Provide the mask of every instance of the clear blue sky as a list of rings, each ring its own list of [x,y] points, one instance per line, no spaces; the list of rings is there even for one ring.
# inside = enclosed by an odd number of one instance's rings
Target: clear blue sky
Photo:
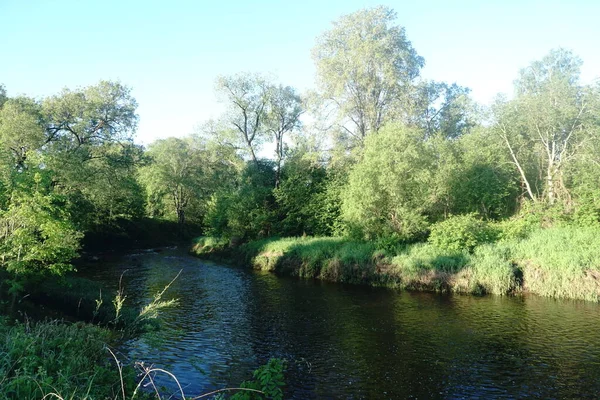
[[[486,104],[499,92],[510,93],[518,70],[558,46],[570,48],[584,60],[583,78],[587,81],[600,77],[600,0],[551,1],[508,0],[504,1],[368,1],[350,0],[256,1],[108,0],[99,1],[69,0],[0,0],[0,83],[5,83],[10,95],[23,94],[40,97],[58,92],[61,88],[91,85],[102,79],[117,79],[131,87],[139,105],[140,122],[137,141],[145,144],[158,137],[181,136],[192,132],[195,125],[218,114],[221,108],[214,95],[214,82],[217,75],[248,71],[275,73],[281,82],[304,90],[313,86],[314,68],[310,54],[316,37],[331,26],[331,22],[340,16],[362,8],[385,4],[397,10],[399,24],[405,26],[409,40],[426,61],[423,77],[457,83],[470,87],[476,100]]]

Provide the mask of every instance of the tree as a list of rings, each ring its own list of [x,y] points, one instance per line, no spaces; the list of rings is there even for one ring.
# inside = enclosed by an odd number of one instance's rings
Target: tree
[[[515,211],[519,192],[519,179],[518,174],[511,162],[510,157],[504,150],[502,141],[487,127],[479,127],[462,136],[456,141],[452,141],[458,148],[459,156],[456,163],[454,173],[440,184],[448,186],[452,205],[449,211],[453,214],[461,214],[476,213],[481,217],[487,219],[496,219],[508,217]]]
[[[275,188],[279,187],[281,175],[281,167],[284,156],[284,135],[300,127],[300,117],[303,112],[302,101],[300,97],[292,87],[279,85],[270,85],[268,97],[267,120],[266,124],[268,129],[274,137],[275,144],[276,166],[276,171]]]
[[[40,105],[32,99],[24,97],[8,99],[0,110],[0,146],[9,151],[13,159],[13,165],[20,170],[26,168],[27,155],[30,151],[34,151],[40,148],[45,142],[45,136],[43,120]]]
[[[267,109],[269,93],[268,85],[265,79],[257,75],[243,74],[234,76],[217,78],[217,91],[224,96],[228,109],[224,118],[226,124],[233,127],[232,146],[237,148],[241,147],[246,149],[253,162],[258,163],[256,154],[265,137],[265,130],[264,126],[267,115]]]
[[[510,101],[499,99],[494,108],[495,130],[502,139],[520,175],[522,183],[528,196],[535,202],[544,200],[550,204],[560,200],[570,203],[571,195],[566,185],[565,169],[584,152],[585,148],[591,146],[600,139],[599,130],[599,110],[598,105],[599,93],[596,87],[580,85],[579,79],[581,60],[570,52],[562,49],[552,51],[540,61],[533,62],[530,67],[522,70],[515,86],[515,99]]]
[[[432,179],[435,173],[432,152],[427,143],[423,140],[424,134],[423,130],[397,125],[388,125],[377,133],[369,136],[365,141],[364,153],[361,160],[350,173],[348,184],[342,194],[342,214],[350,229],[367,238],[392,237],[402,240],[410,240],[424,232],[428,226],[427,215],[430,211]]]
[[[138,117],[136,113],[137,103],[131,95],[131,89],[117,82],[102,81],[95,85],[74,90],[65,89],[59,94],[45,99],[42,103],[45,130],[44,151],[44,162],[47,168],[54,172],[53,178],[56,189],[72,198],[74,206],[73,215],[79,227],[87,230],[99,225],[106,225],[123,218],[130,219],[141,214],[141,197],[132,195],[140,192],[134,180],[135,167],[141,158],[141,148],[132,142],[137,127]]]
[[[302,151],[296,151],[286,163],[282,171],[282,183],[274,190],[274,194],[280,216],[277,228],[278,234],[286,236],[298,236],[303,234],[314,235],[321,235],[330,233],[327,226],[323,222],[322,216],[328,211],[323,200],[327,182],[327,170],[323,165]]]
[[[150,145],[146,153],[150,160],[149,164],[140,169],[140,177],[150,198],[151,203],[155,202],[154,207],[164,207],[166,203],[171,206],[175,213],[178,223],[182,226],[185,222],[185,213],[191,201],[202,195],[202,180],[204,175],[203,162],[200,150],[194,148],[190,139],[167,138],[169,139],[159,140]]]
[[[409,123],[424,128],[429,137],[439,133],[445,138],[454,139],[466,133],[477,124],[477,111],[474,103],[469,96],[470,90],[455,83],[450,85],[444,82],[424,81],[415,86],[403,119]]]
[[[0,84],[0,108],[1,108],[8,98],[5,86],[2,84]]]
[[[51,272],[57,274],[61,274],[72,268],[70,262],[76,257],[79,246],[79,242],[83,235],[75,229],[70,220],[69,216],[64,210],[64,200],[48,191],[40,173],[35,173],[30,187],[21,188],[13,192],[10,207],[5,211],[0,211],[0,265],[13,273],[21,274]]]
[[[337,110],[339,126],[355,139],[361,141],[371,132],[377,132],[391,117],[399,106],[399,102],[407,96],[413,81],[419,74],[424,62],[406,38],[405,28],[393,25],[397,13],[386,7],[381,6],[376,8],[366,9],[344,16],[334,23],[332,29],[319,37],[313,52],[313,58],[316,64],[318,79],[323,98],[334,105]]]
[[[217,190],[210,199],[205,219],[205,223],[208,233],[212,235],[229,238],[233,241],[248,240],[270,236],[273,232],[275,201],[273,195],[273,189],[275,178],[273,162],[258,159],[256,162],[247,162],[239,177],[235,188],[226,188]]]
[[[47,131],[47,141],[64,150],[75,150],[87,145],[99,145],[107,143],[118,143],[131,142],[137,127],[138,117],[136,113],[137,103],[131,95],[131,89],[117,82],[101,81],[97,85],[75,90],[64,89],[60,94],[46,99],[43,104],[45,116],[48,122]]]

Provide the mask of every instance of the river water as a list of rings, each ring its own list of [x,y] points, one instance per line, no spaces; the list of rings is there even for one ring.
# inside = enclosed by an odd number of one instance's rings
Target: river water
[[[84,269],[83,273],[115,288],[122,273],[128,302],[144,304],[181,270],[181,274],[167,294],[180,300],[179,306],[162,313],[163,326],[160,331],[146,334],[123,345],[121,357],[153,364],[175,374],[189,396],[240,383],[257,367],[273,356],[288,359],[286,398],[308,399],[495,398],[598,398],[600,394],[600,306],[594,303],[554,300],[535,297],[479,297],[417,293],[286,278],[198,260],[179,249],[129,255],[102,266]],[[174,392],[176,384],[165,377],[158,382]]]

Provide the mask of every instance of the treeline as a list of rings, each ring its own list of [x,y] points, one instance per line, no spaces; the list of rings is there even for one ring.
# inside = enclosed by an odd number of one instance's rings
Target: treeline
[[[531,230],[565,223],[586,226],[598,226],[600,207],[599,131],[600,125],[600,85],[580,83],[580,59],[567,50],[557,49],[518,72],[512,99],[499,96],[491,107],[483,107],[469,98],[469,90],[456,84],[428,81],[419,76],[424,62],[407,39],[404,29],[395,24],[395,13],[386,7],[363,10],[340,18],[331,29],[319,37],[313,53],[317,71],[317,91],[298,98],[292,89],[274,85],[257,76],[245,75],[218,79],[218,90],[229,109],[220,119],[207,123],[197,137],[221,150],[220,163],[231,166],[231,174],[222,175],[201,211],[206,233],[239,242],[272,236],[342,236],[378,242],[384,247],[425,240],[434,231],[445,237],[458,230],[457,247],[468,247],[461,235],[471,235],[470,240],[492,240],[499,237],[521,237]],[[484,234],[467,233],[489,223],[495,228]],[[271,159],[256,158],[267,151],[274,151]]]
[[[65,91],[42,100],[0,95],[0,264],[11,272],[64,271],[78,251],[83,235],[120,230],[146,218],[201,226],[204,234],[225,238],[234,244],[274,236],[342,236],[372,241],[384,248],[423,240],[445,228],[462,232],[489,222],[501,221],[501,235],[517,237],[527,230],[561,223],[596,226],[600,220],[600,86],[579,82],[581,59],[561,48],[518,72],[513,98],[499,98],[489,109],[470,99],[468,89],[459,85],[425,80],[419,74],[425,63],[396,21],[396,13],[387,7],[378,7],[343,16],[318,38],[312,54],[317,70],[317,90],[303,95],[262,75],[244,74],[217,78],[217,95],[227,108],[221,117],[203,124],[191,137],[161,139],[144,149],[133,142],[138,118],[130,89],[117,82],[102,82],[92,87]],[[476,237],[458,238],[457,247],[468,247],[467,241],[489,240],[494,235],[482,234]]]

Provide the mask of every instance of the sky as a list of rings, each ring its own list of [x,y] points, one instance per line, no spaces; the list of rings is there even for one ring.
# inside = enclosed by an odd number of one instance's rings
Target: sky
[[[276,76],[278,81],[302,91],[314,88],[315,74],[311,51],[317,37],[342,15],[382,4],[393,8],[398,14],[397,23],[406,28],[407,37],[426,62],[422,77],[469,87],[475,100],[488,105],[498,93],[512,94],[512,84],[520,69],[541,58],[553,48],[563,47],[571,50],[583,59],[582,80],[588,82],[600,78],[600,23],[600,0],[555,1],[551,0],[457,1],[438,0],[424,1],[311,0],[293,1],[118,0],[0,0],[0,80],[11,95],[21,94],[41,98],[57,93],[64,87],[73,88],[92,85],[103,79],[118,80],[130,87],[138,103],[140,120],[135,142],[147,144],[158,138],[187,135],[208,118],[217,118],[223,108],[215,96],[214,83],[218,76],[246,72],[260,72]]]

